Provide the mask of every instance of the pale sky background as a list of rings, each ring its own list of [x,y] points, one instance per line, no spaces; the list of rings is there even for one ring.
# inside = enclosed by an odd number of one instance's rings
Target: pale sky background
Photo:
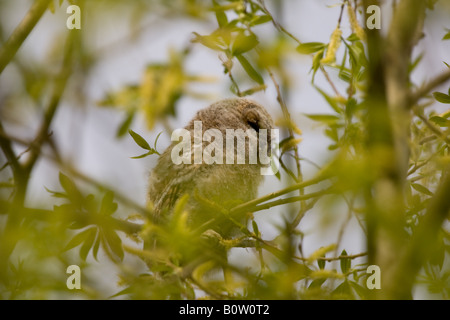
[[[140,204],[145,205],[148,172],[155,166],[156,156],[135,160],[129,158],[141,154],[141,149],[127,136],[120,140],[115,139],[116,129],[123,119],[123,114],[112,109],[95,107],[96,103],[108,92],[139,81],[147,64],[167,61],[169,48],[181,49],[185,47],[193,37],[192,31],[203,35],[211,33],[217,26],[214,20],[208,23],[175,17],[167,18],[149,15],[141,22],[148,26],[136,41],[129,38],[130,13],[126,9],[110,13],[106,4],[104,12],[96,17],[82,11],[82,28],[89,31],[89,42],[104,55],[81,90],[70,85],[65,95],[86,95],[86,105],[71,105],[64,99],[54,121],[53,132],[62,155],[84,173],[112,187]],[[299,147],[300,155],[320,165],[326,162],[330,154],[326,147],[331,143],[323,134],[323,128],[305,117],[303,113],[332,113],[331,109],[310,83],[311,58],[293,52],[286,62],[295,87],[287,102],[294,120],[303,131],[303,140]],[[302,42],[317,41],[327,43],[330,35],[336,26],[340,10],[337,0],[284,0],[281,24]],[[444,69],[443,61],[450,62],[450,40],[445,43],[439,41],[445,33],[444,28],[450,28],[449,12],[439,7],[428,17],[425,30],[426,36],[420,43],[415,53],[425,52],[423,60],[413,77],[418,81],[430,78]],[[299,227],[305,234],[303,252],[306,256],[321,247],[335,242],[341,225],[346,217],[346,208],[334,207],[331,213],[319,205],[305,216]],[[231,96],[229,79],[223,73],[223,68],[216,52],[196,43],[188,59],[187,68],[189,73],[217,78],[216,82],[191,87],[196,91],[204,91],[219,99]],[[53,14],[48,11],[19,51],[20,56],[36,61],[43,61],[55,39],[65,32],[67,2]],[[30,186],[29,203],[52,201],[44,186],[52,190],[59,189],[58,172],[51,163],[40,161],[35,169]],[[0,13],[5,35],[9,35],[29,8],[30,0],[0,0],[7,3],[7,9]],[[345,249],[351,255],[365,250],[364,236],[354,217],[349,223],[338,251]],[[169,120],[173,128],[183,127],[198,110],[207,106],[213,101],[184,98],[178,104],[178,118]],[[14,115],[23,124],[7,129],[26,140],[31,140],[37,124],[32,122],[36,117],[31,108],[18,107]],[[264,238],[271,239],[278,234],[275,225],[281,221],[280,214],[285,207],[277,208],[255,214]],[[266,77],[267,91],[250,97],[263,104],[275,119],[282,114],[276,100],[276,93],[270,78]],[[89,271],[95,276],[101,276],[104,288],[114,294],[117,271],[94,262]],[[8,66],[0,77],[0,94],[17,91],[16,85],[17,75],[13,66]],[[143,119],[139,118],[134,121],[132,129],[152,141],[163,128],[158,125],[151,133],[146,130]],[[260,191],[261,195],[281,189],[282,185],[276,178],[268,176]],[[250,250],[241,249],[232,254],[232,262],[242,261],[242,255],[253,256]],[[333,92],[319,71],[315,83],[327,92]],[[315,171],[313,166],[303,160],[302,167],[305,178],[311,177]],[[261,37],[273,34],[274,29],[271,23],[257,29]],[[164,132],[158,143],[158,150],[162,151],[169,143],[170,135]],[[351,34],[344,15],[342,28],[344,37]],[[382,12],[382,23],[385,31],[389,13]],[[420,290],[416,297],[427,297]],[[337,75],[330,71],[331,79],[337,79]],[[344,93],[343,87],[336,81],[339,90]],[[270,10],[272,1],[266,0]]]

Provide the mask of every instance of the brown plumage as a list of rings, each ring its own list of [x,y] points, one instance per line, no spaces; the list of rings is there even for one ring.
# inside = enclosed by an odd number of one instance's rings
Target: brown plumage
[[[224,208],[229,209],[241,203],[254,199],[257,195],[258,187],[263,180],[260,170],[264,164],[259,163],[249,164],[248,150],[248,140],[246,140],[245,159],[245,164],[236,164],[236,158],[238,154],[236,140],[234,147],[234,164],[226,164],[226,129],[254,130],[257,138],[259,129],[267,129],[268,144],[270,148],[270,131],[273,127],[272,119],[265,109],[257,103],[245,98],[221,100],[198,112],[185,128],[191,133],[191,164],[175,164],[172,158],[172,151],[179,142],[175,141],[163,152],[150,176],[148,197],[156,218],[162,220],[170,215],[176,201],[186,193],[190,196],[185,208],[189,212],[188,221],[191,226],[197,227],[214,218],[214,223],[209,223],[205,229],[212,229],[226,237],[233,235],[236,231],[236,227],[206,202],[215,203]],[[201,121],[203,133],[209,129],[215,129],[223,135],[223,164],[208,164],[204,161],[198,165],[194,163],[194,121]],[[203,142],[203,150],[210,144],[219,143],[218,139],[212,139],[212,142]],[[244,224],[246,216],[234,217]]]

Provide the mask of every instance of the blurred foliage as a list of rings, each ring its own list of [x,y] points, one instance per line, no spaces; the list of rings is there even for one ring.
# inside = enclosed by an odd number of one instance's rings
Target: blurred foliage
[[[85,87],[78,95],[63,94],[67,86],[81,87],[102,57],[86,40],[91,30],[63,30],[48,56],[49,61],[28,61],[20,53],[7,60],[14,45],[20,46],[27,36],[25,22],[20,23],[9,40],[1,24],[1,63],[14,66],[21,86],[10,92],[1,91],[0,145],[2,150],[0,176],[0,299],[91,298],[170,299],[363,299],[395,297],[367,289],[367,265],[377,261],[376,248],[370,247],[369,239],[360,240],[368,244],[367,252],[348,253],[340,246],[349,218],[355,218],[368,238],[375,227],[388,234],[400,230],[404,250],[397,253],[392,265],[400,264],[409,244],[423,243],[414,263],[419,265],[420,273],[408,266],[402,271],[416,283],[426,285],[429,292],[443,298],[450,298],[449,263],[450,241],[448,206],[445,198],[446,174],[450,166],[450,111],[437,111],[436,102],[450,105],[450,92],[438,92],[436,87],[450,78],[448,69],[433,83],[410,84],[410,75],[421,62],[422,54],[412,60],[406,57],[409,105],[407,124],[407,169],[404,173],[387,171],[388,164],[395,162],[392,150],[371,148],[368,142],[375,133],[370,123],[373,114],[370,91],[377,76],[369,71],[374,62],[369,42],[373,40],[360,22],[364,4],[359,1],[340,1],[336,28],[330,31],[329,43],[300,41],[277,20],[268,8],[289,6],[289,2],[271,1],[268,7],[263,0],[83,1],[34,1],[55,13],[69,4],[76,4],[91,15],[107,11],[116,14],[125,8],[132,10],[130,28],[137,28],[146,15],[159,15],[166,18],[183,17],[215,24],[210,33],[201,35],[194,30],[190,45],[181,50],[170,49],[166,62],[149,62],[138,83],[130,84],[107,94],[97,104],[113,108],[124,115],[116,136],[129,138],[147,152],[134,158],[160,155],[156,148],[159,135],[150,143],[132,129],[135,117],[143,117],[150,131],[157,125],[179,115],[178,102],[193,93],[188,88],[191,83],[210,80],[188,73],[185,64],[194,47],[217,52],[232,93],[238,96],[247,96],[274,86],[284,118],[277,123],[289,133],[279,144],[279,160],[284,174],[276,176],[285,184],[285,188],[228,211],[215,204],[215,210],[239,226],[240,235],[230,239],[209,231],[201,233],[189,226],[185,209],[186,198],[179,199],[172,215],[164,223],[155,221],[150,203],[147,209],[81,173],[64,161],[52,136],[51,125],[56,111],[66,100],[83,101]],[[328,140],[329,160],[311,180],[303,180],[301,165],[306,160],[298,155],[301,131],[291,117],[283,96],[296,89],[290,81],[284,59],[288,54],[298,57],[305,55],[311,58],[311,83],[329,107],[329,112],[304,116],[321,126]],[[338,240],[306,256],[303,250],[303,229],[298,225],[308,211],[323,214],[315,205],[322,201],[331,212],[344,203],[349,217],[339,229]],[[59,172],[59,190],[46,189],[55,201],[44,205],[26,202],[30,181],[37,158],[51,161]],[[83,274],[82,289],[77,293],[66,288],[66,267],[75,263],[84,270],[90,267],[103,268],[98,261],[111,263],[119,275],[118,289],[112,293],[102,290],[94,277]],[[231,214],[253,212],[277,207],[290,214],[278,228],[278,236],[268,241],[254,218],[245,226],[234,220]],[[28,105],[36,107],[38,115],[30,121],[39,128],[32,139],[14,136],[13,125],[28,125],[14,111],[24,101],[28,103],[18,109],[25,114]],[[400,196],[389,202],[389,195],[377,198],[378,187],[392,176],[402,176]],[[229,263],[225,256],[236,248],[245,248],[254,254],[251,267]],[[382,213],[374,219],[369,213],[375,210],[383,213],[383,207],[402,207],[400,229],[383,220]],[[441,216],[430,222],[432,234],[422,233],[422,226],[435,213]],[[158,247],[142,247],[142,239],[158,241]],[[316,82],[320,74],[329,85],[330,89],[321,88]],[[385,120],[385,127],[376,128],[382,136],[391,129]],[[145,267],[136,268],[133,261],[146,261]],[[428,9],[433,10],[436,0],[425,2]],[[344,94],[338,91],[335,81],[346,88]],[[273,35],[261,31],[261,27],[274,29]],[[442,41],[450,39],[446,29]],[[293,210],[287,204],[300,206]],[[392,121],[400,120],[391,113]],[[390,193],[389,185],[383,193]]]
[[[201,78],[187,75],[183,69],[183,63],[190,50],[187,50],[180,54],[171,51],[169,57],[170,61],[166,64],[153,64],[148,66],[145,71],[140,84],[127,86],[119,91],[108,94],[106,98],[98,103],[101,106],[116,106],[124,109],[127,115],[123,123],[119,128],[117,133],[118,137],[123,136],[131,125],[135,113],[139,111],[145,115],[147,126],[149,130],[153,129],[155,122],[165,119],[171,115],[175,115],[176,105],[180,98],[188,94],[187,87],[190,82],[202,80]]]

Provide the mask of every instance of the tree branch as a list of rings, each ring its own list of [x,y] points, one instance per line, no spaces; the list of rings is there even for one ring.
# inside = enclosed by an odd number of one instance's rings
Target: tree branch
[[[132,235],[137,233],[142,230],[142,225],[125,220],[119,219],[112,217],[108,217],[109,221],[114,227],[115,229],[126,233],[127,234]],[[46,220],[51,221],[54,217],[54,211],[45,209],[33,208],[24,207],[22,210],[25,218],[34,219],[42,221]],[[4,200],[0,200],[0,207],[4,209],[0,213],[1,214],[7,214],[10,210],[12,206],[10,202]],[[75,221],[85,221],[86,217],[82,214],[74,212],[71,216],[65,218],[71,219]],[[93,219],[90,216],[89,219]]]
[[[392,289],[391,297],[402,298],[409,298],[411,289],[414,283],[416,275],[427,261],[432,251],[433,246],[436,241],[437,235],[445,219],[449,217],[450,209],[450,198],[447,193],[450,189],[450,167],[447,167],[444,173],[439,186],[435,194],[431,199],[425,215],[421,219],[408,245],[405,249],[405,253],[400,256],[399,261],[395,266],[395,270],[393,276],[396,286]]]
[[[328,178],[328,175],[319,175],[312,179],[295,184],[283,189],[276,192],[271,193],[256,199],[247,202],[242,204],[235,207],[230,210],[230,214],[232,214],[239,211],[239,212],[247,210],[254,207],[259,204],[275,198],[288,193],[316,184]]]
[[[268,209],[277,206],[289,203],[293,203],[323,196],[324,195],[332,193],[332,188],[327,188],[329,189],[322,190],[320,191],[307,194],[303,194],[299,196],[280,199],[260,205],[256,205],[253,209],[248,209],[252,212],[255,212]],[[234,214],[237,211],[233,211]]]
[[[444,72],[443,72],[428,82],[423,85],[419,88],[413,93],[412,94],[410,98],[410,106],[413,107],[419,100],[423,98],[434,89],[440,85],[450,80],[450,67],[449,69]]]
[[[41,148],[44,143],[47,139],[49,135],[49,130],[64,91],[72,70],[72,62],[73,50],[75,42],[75,33],[71,33],[67,38],[65,46],[63,59],[60,71],[54,81],[54,88],[48,105],[43,118],[41,126],[34,142],[35,147],[31,149],[30,156],[25,164],[26,171],[32,172],[31,171],[40,154]]]
[[[0,74],[3,72],[4,68],[8,65],[15,55],[20,47],[34,27],[40,19],[46,10],[51,0],[39,0],[34,2],[34,3],[28,12],[20,23],[16,28],[0,50]]]
[[[21,174],[22,168],[18,160],[18,158],[14,152],[12,148],[11,140],[8,137],[4,130],[3,124],[2,124],[0,120],[0,147],[5,155],[7,162],[11,167],[15,181],[19,180],[19,178],[18,178]]]

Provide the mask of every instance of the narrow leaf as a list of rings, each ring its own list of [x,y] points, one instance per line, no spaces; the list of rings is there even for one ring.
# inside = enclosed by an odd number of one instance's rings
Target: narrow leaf
[[[242,33],[239,33],[236,38],[233,44],[232,49],[232,54],[235,55],[239,55],[249,51],[255,47],[259,42],[257,38],[254,34],[247,36]]]
[[[450,32],[447,32],[449,33],[445,34],[442,40],[450,40]]]
[[[90,232],[84,243],[80,249],[80,250],[79,254],[81,259],[84,261],[86,261],[87,256],[93,245],[97,234],[97,230],[94,229],[96,228],[91,228],[92,232]]]
[[[411,183],[411,186],[417,191],[430,196],[433,196],[433,194],[429,189],[422,185],[417,183]]]
[[[315,75],[319,68],[321,64],[322,63],[320,63],[323,57],[325,49],[322,49],[316,53],[313,58],[313,62],[312,67],[313,73],[311,83],[314,83]]]
[[[154,152],[150,151],[149,152],[142,154],[138,156],[129,157],[132,159],[139,159],[143,158],[152,154],[154,154]]]
[[[341,257],[340,260],[340,267],[343,274],[345,274],[350,270],[351,266],[351,261],[349,258]],[[347,253],[344,249],[341,253],[341,256],[347,256]]]
[[[147,150],[151,150],[151,148],[145,139],[141,136],[132,130],[130,128],[129,133],[133,139],[136,143],[137,144],[142,148]]]
[[[435,99],[439,102],[446,104],[450,104],[450,96],[446,94],[438,92],[434,92],[433,95]]]
[[[447,119],[443,117],[439,116],[432,116],[430,119],[430,121],[434,122],[436,124],[441,127],[446,127],[450,126],[450,120]]]
[[[195,43],[197,42],[211,49],[219,51],[222,51],[223,49],[224,42],[220,40],[224,40],[219,37],[220,36],[212,35],[202,36],[197,33],[193,32],[195,36],[195,38],[190,41]]]
[[[135,112],[133,111],[134,112],[129,112],[124,120],[119,127],[116,133],[116,137],[119,138],[124,136],[129,129],[130,126],[134,118]]]
[[[66,246],[63,251],[66,251],[71,249],[79,245],[85,241],[89,238],[91,234],[96,232],[96,228],[95,227],[91,227],[91,228],[85,230],[75,235],[69,242]]]
[[[264,85],[264,81],[261,75],[257,72],[246,58],[242,55],[236,55],[236,57],[246,72],[250,77],[252,79],[256,82],[262,85],[263,83]]]
[[[250,25],[251,26],[253,26],[263,24],[268,22],[273,20],[272,19],[269,15],[263,15],[261,16],[256,16],[251,20]]]
[[[339,107],[337,102],[336,99],[335,99],[331,97],[322,90],[319,87],[315,86],[316,90],[318,90],[320,94],[324,97],[327,102],[335,112],[340,113],[342,112],[342,109]]]
[[[324,269],[326,264],[326,260],[319,259],[318,258],[317,263],[320,269]],[[323,257],[325,257],[324,255]]]
[[[82,198],[83,198],[81,193],[78,189],[74,182],[67,176],[60,172],[59,175],[59,180],[61,185],[66,192],[69,199],[70,199],[72,203],[77,204],[81,203]]]
[[[319,51],[325,48],[327,46],[323,43],[319,42],[310,42],[308,43],[303,43],[301,44],[296,48],[297,52],[298,52],[302,54],[311,54]]]
[[[114,259],[112,260],[117,260],[122,261],[124,256],[124,252],[122,246],[122,242],[120,238],[116,233],[114,230],[110,230],[106,228],[103,231],[106,243],[111,250],[113,254],[112,258]]]
[[[95,260],[98,261],[97,256],[101,241],[101,239],[100,235],[99,235],[96,240],[92,250],[92,253]]]
[[[218,8],[215,13],[217,22],[218,22],[219,27],[223,27],[227,25],[228,24],[228,20],[226,15],[225,10],[220,10],[222,9]],[[213,3],[215,8],[219,6],[218,5],[217,1],[214,0]]]
[[[158,156],[159,154],[156,150],[156,148],[157,142],[160,136],[163,132],[162,130],[157,136],[154,143],[154,149],[156,154],[157,152]]]
[[[114,201],[114,193],[110,190],[106,192],[102,200],[102,201],[99,214],[100,213],[102,215],[110,215],[114,213],[117,209],[118,205]]]
[[[334,115],[324,114],[306,114],[306,116],[312,120],[329,124],[332,123],[339,121],[339,117]]]
[[[332,294],[336,295],[341,298],[347,298],[351,299],[354,298],[354,295],[348,282],[346,280],[340,284],[337,288],[333,290]]]

